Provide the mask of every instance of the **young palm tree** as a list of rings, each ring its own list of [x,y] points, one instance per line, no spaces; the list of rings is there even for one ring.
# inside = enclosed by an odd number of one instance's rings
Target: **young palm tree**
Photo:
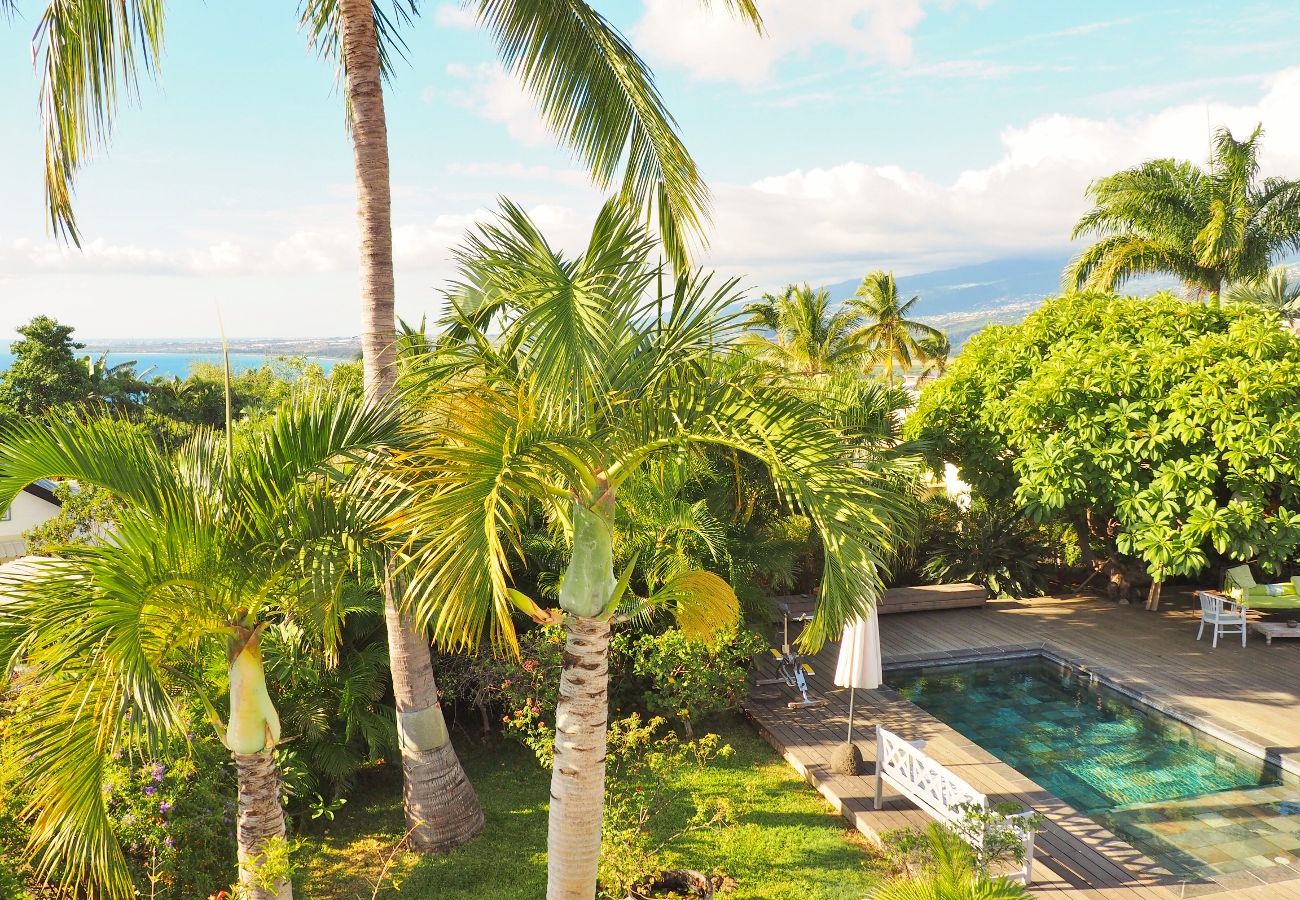
[[[1228,283],[1264,278],[1272,259],[1300,248],[1300,181],[1259,177],[1258,151],[1263,128],[1257,127],[1245,141],[1237,141],[1226,128],[1215,133],[1208,169],[1170,159],[1153,160],[1093,182],[1086,192],[1096,205],[1074,227],[1072,238],[1094,235],[1101,238],[1071,263],[1062,278],[1068,288],[1111,291],[1132,277],[1149,274],[1171,274],[1179,277],[1190,295],[1220,294]]]
[[[863,346],[868,359],[874,364],[884,366],[886,380],[892,383],[895,364],[905,373],[917,362],[926,359],[926,352],[921,341],[939,338],[943,333],[928,325],[907,318],[920,297],[914,296],[905,302],[901,301],[893,274],[882,271],[875,271],[866,276],[854,296],[847,303],[866,323],[857,333],[857,339]]]
[[[582,159],[599,187],[618,186],[621,202],[657,217],[666,249],[677,266],[685,264],[688,239],[699,236],[709,196],[643,61],[601,14],[584,0],[463,0],[494,38],[501,59],[537,100],[549,128]],[[301,22],[311,44],[340,65],[353,150],[361,244],[362,337],[365,393],[374,402],[391,392],[396,380],[390,173],[383,83],[404,48],[399,32],[420,10],[419,0],[394,0],[389,13],[375,0],[300,0]],[[53,230],[75,242],[80,241],[72,205],[74,176],[95,148],[107,142],[121,92],[132,93],[140,71],[153,71],[162,56],[165,5],[159,0],[59,0],[50,3],[39,22],[34,49],[42,75],[41,106],[44,115],[47,205]],[[445,849],[472,837],[482,827],[482,812],[445,735],[426,639],[402,619],[390,595],[386,611],[404,769],[406,812],[413,844],[420,849]],[[760,30],[762,21],[752,0],[716,0]],[[16,0],[0,0],[0,12],[16,8]]]
[[[872,896],[874,900],[1027,900],[1031,895],[1025,886],[1001,877],[992,877],[979,870],[973,852],[960,837],[936,824],[931,824],[925,834],[928,853],[932,861],[931,871],[919,878],[900,877],[883,884]]]
[[[0,441],[0,503],[7,505],[24,486],[40,478],[62,476],[109,491],[121,502],[110,541],[67,547],[63,558],[34,560],[0,576],[0,674],[18,677],[27,712],[17,720],[18,761],[30,790],[31,848],[41,877],[55,877],[74,894],[115,899],[136,896],[123,856],[109,825],[102,779],[104,760],[116,750],[145,750],[169,733],[183,733],[188,709],[203,703],[216,719],[215,704],[204,695],[204,661],[219,655],[228,670],[228,722],[217,731],[235,759],[238,776],[239,877],[244,890],[255,900],[291,898],[290,883],[267,868],[286,832],[274,751],[282,732],[264,674],[262,636],[268,625],[289,620],[313,633],[328,654],[336,640],[341,618],[340,588],[351,561],[342,549],[348,533],[361,532],[349,484],[365,454],[396,435],[395,415],[359,401],[321,397],[299,400],[256,428],[223,441],[214,431],[202,431],[174,456],[161,451],[144,432],[111,418],[18,424]]]
[[[904,503],[880,472],[848,462],[843,439],[813,405],[774,384],[766,372],[737,377],[735,366],[715,372],[715,355],[733,334],[717,312],[735,300],[734,281],[713,289],[707,276],[679,275],[668,297],[652,296],[659,272],[649,263],[656,246],[635,219],[613,202],[601,211],[584,254],[572,260],[559,255],[522,211],[507,202],[498,222],[483,227],[458,254],[463,280],[451,297],[458,316],[447,333],[461,342],[444,350],[437,389],[424,395],[425,419],[417,447],[398,458],[397,475],[406,482],[406,506],[393,522],[396,532],[411,535],[408,569],[418,620],[430,622],[442,644],[474,649],[487,631],[498,648],[517,647],[512,612],[518,608],[539,622],[562,623],[568,635],[560,684],[550,810],[548,896],[552,900],[590,900],[595,896],[603,801],[608,639],[627,582],[614,576],[614,528],[621,487],[652,459],[698,447],[724,448],[763,462],[786,501],[812,519],[827,551],[819,613],[803,635],[807,646],[816,647],[874,601]],[[558,608],[548,608],[512,587],[511,558],[519,552],[520,524],[537,508],[568,536],[571,549],[558,595]],[[738,605],[732,589],[715,574],[693,571],[674,574],[661,590],[623,610],[671,610],[688,633],[700,634],[734,621]]]
[[[861,359],[864,350],[852,337],[861,324],[861,317],[855,310],[846,307],[832,313],[829,292],[824,289],[814,291],[807,283],[800,285],[789,285],[779,294],[765,294],[760,301],[747,304],[744,308],[746,334],[743,342],[755,348],[759,358],[785,371],[810,377],[816,377],[857,365]]]
[[[1300,283],[1294,283],[1290,281],[1288,270],[1286,266],[1276,266],[1270,270],[1264,278],[1260,279],[1237,282],[1228,287],[1227,297],[1230,301],[1257,305],[1273,311],[1289,322],[1300,317]]]

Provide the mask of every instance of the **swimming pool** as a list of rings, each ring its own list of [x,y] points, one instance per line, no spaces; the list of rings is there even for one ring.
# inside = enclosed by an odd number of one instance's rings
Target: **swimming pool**
[[[1300,782],[1271,765],[1071,669],[1041,657],[901,670],[886,672],[886,682],[911,701],[1180,876],[1201,877],[1272,866],[1300,859]]]

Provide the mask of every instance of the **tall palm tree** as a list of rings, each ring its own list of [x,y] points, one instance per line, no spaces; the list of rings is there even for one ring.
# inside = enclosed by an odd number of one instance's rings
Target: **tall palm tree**
[[[1077,257],[1066,270],[1063,280],[1067,287],[1085,290],[1112,290],[1134,276],[1169,273],[1181,279],[1189,295],[1219,294],[1231,282],[1263,278],[1276,257],[1300,249],[1300,181],[1259,177],[1258,153],[1263,128],[1257,126],[1245,141],[1237,141],[1228,129],[1216,130],[1208,168],[1172,159],[1153,160],[1093,182],[1086,192],[1096,205],[1077,222],[1071,237],[1096,236],[1100,239]]]
[[[765,294],[762,299],[744,306],[744,326],[748,332],[742,340],[756,350],[760,358],[786,371],[815,378],[856,365],[862,357],[862,348],[852,337],[861,324],[860,314],[848,307],[832,312],[829,292],[825,289],[814,290],[806,283],[802,285],[789,285],[779,294]]]
[[[1227,297],[1230,301],[1255,305],[1274,311],[1287,321],[1291,322],[1300,317],[1300,284],[1290,281],[1287,266],[1276,266],[1262,279],[1235,282],[1228,288]]]
[[[707,191],[646,66],[624,38],[591,4],[578,0],[462,0],[493,37],[502,60],[538,102],[549,128],[582,159],[600,188],[617,186],[620,201],[648,215],[655,214],[670,257],[678,267],[685,264],[689,239],[699,237],[708,206]],[[365,395],[375,402],[389,394],[397,381],[389,158],[383,84],[404,49],[400,31],[420,12],[420,0],[394,0],[388,10],[376,0],[299,0],[302,24],[311,44],[340,65],[353,150],[361,247],[362,336]],[[161,59],[164,25],[163,0],[54,0],[41,17],[34,46],[42,74],[41,101],[45,127],[46,195],[54,232],[79,243],[72,203],[74,176],[93,151],[108,140],[120,93],[131,93],[141,71],[152,71]],[[385,606],[405,780],[405,808],[414,847],[427,850],[445,849],[470,838],[483,826],[482,811],[446,737],[426,638],[401,616],[390,584]],[[715,0],[759,29],[762,22],[753,0]],[[17,0],[0,0],[0,12],[16,8]]]
[[[361,529],[350,483],[363,469],[354,463],[396,435],[396,416],[356,400],[319,396],[299,400],[264,423],[232,438],[204,429],[176,454],[163,453],[148,435],[113,418],[17,424],[0,441],[0,503],[8,504],[25,485],[45,477],[66,477],[111,492],[120,504],[110,541],[66,547],[64,558],[30,561],[0,578],[0,672],[17,675],[28,713],[16,720],[18,759],[30,791],[31,849],[42,877],[56,876],[73,894],[117,899],[136,896],[124,857],[110,826],[102,780],[106,757],[117,750],[146,750],[168,734],[185,733],[188,709],[202,703],[217,720],[216,704],[206,696],[203,663],[218,656],[228,669],[228,721],[217,729],[237,768],[239,876],[244,892],[257,900],[291,898],[291,884],[267,868],[286,832],[274,751],[281,735],[279,718],[265,680],[262,636],[269,625],[288,620],[316,635],[319,648],[330,653],[341,623],[340,587],[352,562],[343,550],[346,535]]]
[[[863,346],[869,360],[874,364],[884,366],[886,380],[892,384],[895,364],[906,373],[918,362],[927,358],[921,341],[937,339],[943,333],[928,325],[908,318],[920,296],[913,296],[905,302],[901,301],[893,274],[882,271],[875,271],[867,275],[848,304],[866,323],[857,333],[857,339]]]
[[[570,260],[553,250],[528,216],[507,202],[497,222],[482,227],[458,254],[463,280],[451,297],[457,320],[447,333],[464,340],[444,349],[438,390],[424,394],[425,421],[417,446],[397,460],[409,499],[393,527],[414,536],[408,548],[418,620],[431,622],[440,643],[476,648],[486,631],[500,648],[517,648],[512,611],[520,610],[539,622],[562,623],[567,636],[560,686],[550,812],[548,887],[549,900],[590,900],[595,894],[601,830],[607,702],[607,652],[612,620],[621,612],[671,611],[690,633],[701,634],[735,620],[738,600],[723,579],[704,571],[679,572],[647,599],[625,597],[628,579],[614,576],[614,527],[621,487],[653,459],[697,447],[718,447],[761,461],[790,504],[810,517],[826,545],[826,567],[818,613],[803,635],[807,646],[816,647],[874,601],[904,503],[880,472],[848,462],[843,438],[814,407],[760,372],[738,377],[733,366],[714,372],[716,352],[733,334],[718,312],[735,299],[734,281],[715,288],[703,274],[678,275],[667,297],[649,296],[660,272],[649,263],[656,246],[642,227],[615,203],[604,206],[584,253]],[[538,508],[569,537],[570,550],[555,609],[513,587],[510,559],[518,552],[521,523]]]

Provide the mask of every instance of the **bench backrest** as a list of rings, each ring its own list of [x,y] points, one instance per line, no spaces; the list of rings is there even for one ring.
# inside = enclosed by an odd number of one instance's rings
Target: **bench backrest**
[[[887,782],[932,817],[951,826],[970,843],[982,845],[984,833],[972,833],[962,807],[973,806],[987,813],[991,807],[988,798],[913,744],[882,726],[877,725],[875,808],[882,808],[883,784]],[[1024,845],[1022,869],[1013,875],[1027,885],[1031,882],[1034,850],[1034,832],[1024,827],[1027,812],[1006,817],[1008,826],[1012,828]]]

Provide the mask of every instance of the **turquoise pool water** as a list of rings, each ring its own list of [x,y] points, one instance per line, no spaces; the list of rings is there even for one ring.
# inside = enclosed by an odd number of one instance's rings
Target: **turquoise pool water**
[[[1300,790],[1274,767],[1154,709],[1046,659],[1037,658],[887,672],[886,681],[908,699],[1176,873],[1200,877],[1300,860]]]

